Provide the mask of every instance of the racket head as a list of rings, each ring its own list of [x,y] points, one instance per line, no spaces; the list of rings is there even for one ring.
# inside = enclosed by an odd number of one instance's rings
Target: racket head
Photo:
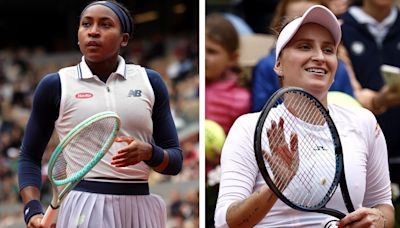
[[[79,182],[102,158],[106,154],[113,143],[120,128],[120,119],[116,113],[110,111],[106,111],[94,115],[86,119],[73,128],[60,142],[51,155],[48,165],[48,176],[53,188],[53,199],[51,204],[53,208],[57,208],[66,194],[76,186]]]
[[[292,87],[286,87],[275,92],[264,106],[257,123],[254,139],[254,152],[260,172],[271,190],[287,205],[298,210],[320,212],[341,218],[346,215],[341,212],[324,207],[333,195],[339,183],[345,181],[342,148],[338,132],[328,112],[321,102],[309,93],[300,88]],[[282,148],[286,150],[288,155],[282,159],[281,152]],[[283,126],[281,131],[276,130],[281,126]],[[273,129],[273,120],[276,124]]]

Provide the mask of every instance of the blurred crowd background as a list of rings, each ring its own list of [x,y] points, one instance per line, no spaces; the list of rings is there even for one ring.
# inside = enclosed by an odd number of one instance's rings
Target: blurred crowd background
[[[56,1],[40,0],[32,2],[17,1],[0,1],[0,29],[4,32],[0,39],[0,227],[24,227],[22,211],[23,207],[19,196],[16,171],[19,149],[31,108],[33,93],[38,82],[45,75],[61,68],[79,63],[81,56],[77,43],[77,31],[80,12],[89,1],[70,0],[66,1]],[[183,228],[198,227],[199,201],[198,171],[199,135],[199,91],[198,60],[199,52],[198,45],[199,1],[183,0],[159,1],[151,0],[121,1],[130,10],[134,18],[134,36],[129,45],[121,54],[129,61],[156,70],[161,74],[169,89],[172,110],[184,156],[183,170],[179,175],[171,177],[153,173],[150,178],[151,191],[161,195],[168,204],[168,228]],[[42,202],[46,205],[51,199],[51,191],[46,174],[46,161],[58,142],[57,136],[53,136],[47,147],[43,161],[43,177]]]

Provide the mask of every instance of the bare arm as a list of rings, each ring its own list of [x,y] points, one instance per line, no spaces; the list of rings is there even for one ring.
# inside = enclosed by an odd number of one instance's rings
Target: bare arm
[[[234,203],[228,208],[226,218],[228,224],[230,228],[241,227],[252,227],[261,221],[270,210],[277,200],[276,195],[265,185],[257,191],[252,194],[246,199],[242,201]]]
[[[33,200],[40,200],[40,190],[36,187],[32,186],[28,186],[24,188],[20,191],[20,194],[22,198],[23,203],[26,204],[30,201]]]
[[[355,211],[351,213],[341,220],[340,219],[339,227],[370,227],[385,228],[389,228],[393,227],[394,223],[394,210],[392,206],[383,204],[379,204],[373,208],[360,208]]]
[[[382,214],[383,218],[385,221],[385,228],[390,228],[394,226],[394,209],[392,206],[385,204],[381,204],[376,206],[375,206]]]
[[[125,167],[130,165],[134,165],[142,161],[149,161],[153,157],[154,151],[152,145],[148,143],[142,142],[131,137],[121,136],[116,139],[117,142],[125,142],[129,145],[120,149],[117,154],[113,156],[111,164],[117,167]],[[160,157],[160,162],[152,168],[157,172],[163,173],[170,164],[170,155],[167,151],[160,148],[161,149],[155,152],[162,154],[158,154],[158,161]],[[176,158],[177,156],[175,152],[175,159],[176,160],[181,160],[180,158]],[[175,165],[178,161],[173,161]]]

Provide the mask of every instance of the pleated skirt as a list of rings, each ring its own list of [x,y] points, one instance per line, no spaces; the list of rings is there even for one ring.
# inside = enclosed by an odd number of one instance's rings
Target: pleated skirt
[[[164,200],[159,196],[154,194],[146,195],[115,195],[91,193],[78,191],[71,191],[62,203],[57,220],[57,228],[144,228],[166,228],[166,206]]]

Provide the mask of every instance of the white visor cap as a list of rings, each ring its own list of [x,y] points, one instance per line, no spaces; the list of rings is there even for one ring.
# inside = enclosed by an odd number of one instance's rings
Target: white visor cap
[[[334,40],[336,47],[338,46],[341,40],[341,28],[339,23],[335,15],[327,8],[321,5],[316,5],[309,8],[301,17],[297,18],[290,22],[283,28],[278,37],[276,44],[276,60],[277,60],[282,50],[286,45],[293,37],[297,32],[301,25],[308,23],[315,23],[320,25],[326,28],[331,34]]]

